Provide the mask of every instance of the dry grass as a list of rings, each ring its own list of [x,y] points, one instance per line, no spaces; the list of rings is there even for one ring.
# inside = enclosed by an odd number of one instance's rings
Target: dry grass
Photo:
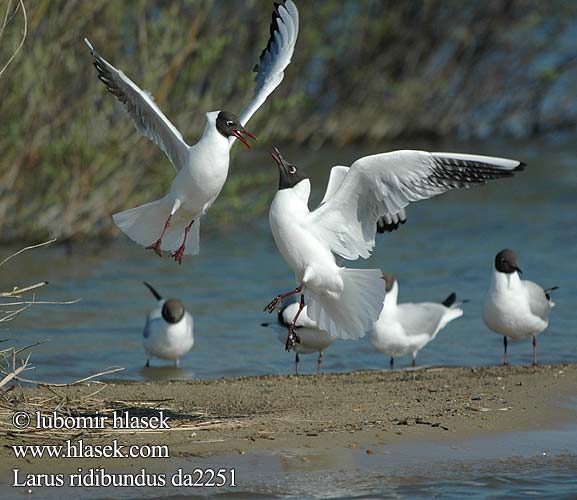
[[[10,391],[0,392],[0,438],[28,438],[50,440],[77,439],[82,437],[99,438],[107,438],[123,434],[159,434],[169,432],[184,432],[193,433],[202,429],[213,429],[234,424],[231,420],[211,417],[206,411],[189,411],[182,413],[179,408],[171,406],[172,399],[154,400],[109,400],[99,397],[107,387],[106,383],[99,381],[90,383],[82,382],[83,386],[72,392],[68,388],[47,384],[38,387],[36,392],[40,391],[39,395],[32,397],[15,387]],[[131,416],[156,415],[162,410],[171,417],[170,429],[116,429],[109,427],[102,429],[37,429],[32,426],[25,430],[16,430],[12,424],[12,415],[16,409],[33,415],[38,411],[47,414],[54,412],[66,416],[111,416],[113,412],[127,410]]]

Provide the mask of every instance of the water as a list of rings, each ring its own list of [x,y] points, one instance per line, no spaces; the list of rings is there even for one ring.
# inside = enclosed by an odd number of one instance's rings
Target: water
[[[204,231],[199,257],[186,258],[181,268],[169,259],[160,259],[123,239],[112,245],[76,244],[70,254],[65,247],[55,246],[26,253],[0,271],[3,286],[48,280],[51,285],[37,295],[44,300],[83,299],[79,304],[67,306],[34,306],[7,327],[0,337],[14,339],[19,346],[49,338],[51,342],[33,348],[32,362],[37,368],[26,376],[39,380],[61,382],[72,381],[116,364],[126,370],[114,376],[123,379],[185,378],[292,373],[294,355],[286,353],[272,332],[259,324],[272,319],[261,310],[275,294],[293,287],[294,278],[276,251],[265,216],[252,224],[223,231]],[[517,250],[525,277],[546,286],[559,285],[549,329],[538,338],[539,360],[543,363],[576,362],[577,354],[576,323],[574,309],[577,286],[574,279],[577,259],[577,232],[575,228],[576,173],[573,144],[496,144],[488,145],[434,145],[434,149],[458,150],[522,158],[530,167],[514,179],[492,183],[480,189],[456,192],[409,206],[409,222],[397,232],[380,238],[374,254],[368,262],[354,262],[352,266],[379,267],[395,273],[400,281],[400,301],[443,300],[451,291],[471,301],[465,307],[465,316],[449,325],[417,358],[420,365],[481,366],[501,363],[503,339],[484,328],[480,314],[496,251],[508,246]],[[460,498],[466,494],[479,498],[515,498],[532,495],[562,498],[577,490],[574,451],[562,446],[576,437],[546,435],[543,442],[556,442],[555,457],[541,455],[543,446],[520,454],[510,449],[490,455],[461,456],[456,462],[446,459],[451,450],[445,450],[441,461],[430,452],[430,462],[422,462],[426,452],[420,447],[389,469],[386,457],[395,450],[382,450],[377,461],[358,452],[345,453],[347,463],[332,464],[314,473],[278,463],[269,466],[270,477],[243,497],[279,498],[288,495],[305,498]],[[142,284],[143,279],[152,283],[163,295],[180,297],[195,316],[196,345],[182,361],[182,369],[143,369],[145,359],[141,345],[141,333],[146,313],[155,303]],[[356,342],[338,341],[325,352],[324,370],[329,372],[386,368],[389,360],[372,350],[366,339]],[[319,151],[303,162],[304,152],[285,152],[288,158],[301,166],[346,163],[362,155],[388,149],[382,147],[340,151]],[[511,343],[510,360],[513,364],[531,363],[531,341]],[[321,199],[329,169],[310,169],[316,202]],[[238,462],[248,473],[262,463],[256,458]],[[302,371],[314,371],[314,357],[302,356]],[[513,436],[507,443],[521,443],[528,436]],[[408,359],[398,359],[398,367],[410,363]],[[278,484],[280,471],[288,480]],[[203,227],[210,229],[210,214]]]
[[[371,448],[371,455],[363,448],[356,449],[283,451],[225,455],[207,458],[199,457],[160,461],[145,468],[148,474],[164,474],[169,478],[179,469],[190,473],[194,468],[235,469],[236,488],[198,488],[165,486],[154,488],[47,488],[34,490],[29,497],[24,489],[14,489],[6,482],[0,482],[0,493],[15,498],[33,498],[39,494],[47,500],[71,497],[87,499],[113,498],[118,499],[164,498],[188,500],[206,498],[275,500],[281,498],[339,500],[413,499],[417,500],[434,498],[453,499],[469,498],[509,500],[532,497],[551,499],[574,499],[577,492],[577,457],[574,446],[577,438],[577,428],[570,426],[561,429],[521,432],[461,440],[446,439],[441,443],[412,441]],[[135,472],[135,467],[102,464],[108,474]]]

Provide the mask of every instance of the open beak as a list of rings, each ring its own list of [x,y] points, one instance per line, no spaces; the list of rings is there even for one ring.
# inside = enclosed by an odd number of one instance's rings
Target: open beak
[[[269,151],[270,154],[277,164],[278,168],[283,168],[286,163],[282,157],[278,149],[276,147]]]
[[[233,135],[239,140],[250,150],[252,150],[252,148],[250,144],[241,134],[243,134],[251,138],[256,141],[258,141],[257,137],[248,131],[243,127],[239,127],[239,128],[232,130],[232,135]]]

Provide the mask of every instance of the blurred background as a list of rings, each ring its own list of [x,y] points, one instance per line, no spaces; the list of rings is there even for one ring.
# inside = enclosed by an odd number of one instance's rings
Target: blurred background
[[[507,246],[517,249],[527,277],[547,286],[560,285],[550,331],[540,343],[544,361],[575,361],[574,320],[576,237],[575,233],[577,104],[577,3],[562,1],[456,1],[297,0],[301,23],[296,51],[283,82],[248,124],[261,141],[253,153],[235,148],[229,178],[222,193],[203,222],[200,256],[186,258],[181,268],[169,259],[160,259],[116,234],[110,214],[155,199],[167,190],[175,173],[160,150],[138,134],[120,105],[98,80],[82,38],[86,36],[104,57],[155,96],[156,102],[192,145],[204,127],[204,112],[222,108],[239,113],[252,96],[254,65],[267,41],[273,4],[267,0],[126,1],[26,0],[27,33],[20,51],[0,77],[0,237],[5,255],[27,243],[57,236],[61,245],[24,255],[0,271],[0,282],[10,284],[43,278],[52,284],[41,293],[45,299],[82,298],[82,303],[60,309],[37,306],[18,319],[19,341],[53,338],[51,345],[38,347],[46,374],[62,378],[105,364],[132,365],[131,379],[140,377],[140,333],[147,308],[153,305],[140,281],[147,279],[167,295],[180,295],[197,319],[197,344],[183,365],[198,376],[292,371],[292,359],[259,324],[267,319],[260,311],[275,294],[293,286],[293,276],[276,251],[268,229],[267,210],[277,185],[277,171],[265,152],[272,144],[312,176],[314,201],[320,201],[330,167],[350,163],[362,155],[396,149],[451,150],[517,158],[530,164],[526,171],[511,179],[463,193],[454,193],[409,207],[409,222],[396,233],[383,236],[372,259],[352,265],[386,268],[399,276],[402,301],[441,300],[453,290],[472,301],[461,318],[420,354],[424,363],[487,364],[500,362],[502,339],[486,332],[479,315],[496,251]],[[0,69],[6,64],[22,39],[24,20],[19,0],[0,0]],[[325,358],[328,371],[387,365],[364,343],[339,342]],[[511,361],[530,361],[530,341],[512,350]]]

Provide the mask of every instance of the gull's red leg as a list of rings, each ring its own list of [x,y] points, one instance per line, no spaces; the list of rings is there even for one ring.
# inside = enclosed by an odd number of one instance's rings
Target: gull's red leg
[[[175,251],[171,253],[171,256],[180,264],[181,264],[185,249],[186,240],[191,228],[195,221],[193,219],[187,227],[186,225],[183,242],[179,248]]]
[[[297,343],[300,343],[300,340],[296,332],[296,323],[305,305],[304,299],[304,295],[301,293],[300,305],[299,303],[299,308],[289,327],[288,332],[287,340],[284,348],[288,351]]]
[[[322,351],[319,354],[317,361],[317,375],[320,374],[321,366],[323,358]]]
[[[291,291],[281,294],[277,295],[263,310],[272,313],[281,302],[281,301],[290,296],[300,293],[302,290],[302,284],[300,286]]]
[[[169,228],[172,215],[173,214],[170,214],[167,219],[165,223],[162,231],[160,236],[157,241],[153,244],[148,246],[145,248],[146,250],[150,249],[154,250],[157,255],[161,257],[162,257],[161,245],[162,239],[168,228]]]
[[[503,364],[504,366],[508,366],[509,365],[508,360],[507,349],[508,341],[507,343],[507,338],[508,337],[504,336],[504,360]]]
[[[534,335],[532,340],[533,350],[533,366],[537,366],[537,345],[536,338]]]

